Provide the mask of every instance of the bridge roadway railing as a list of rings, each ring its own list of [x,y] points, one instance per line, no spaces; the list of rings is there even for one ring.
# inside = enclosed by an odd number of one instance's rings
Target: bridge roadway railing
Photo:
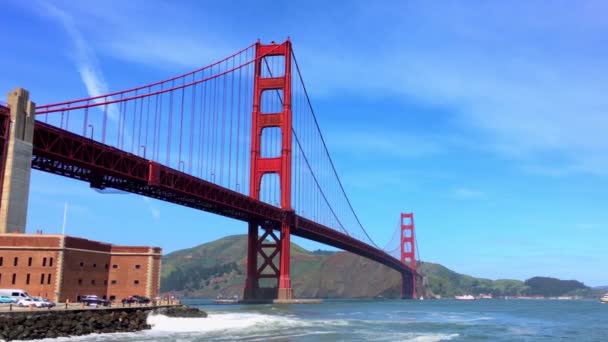
[[[318,223],[297,215],[292,211],[287,211],[226,188],[116,148],[36,120],[34,131],[32,168],[76,179],[90,183],[93,188],[113,188],[154,198],[248,222],[253,221],[274,223],[273,227],[279,228],[282,221],[288,216],[293,225],[292,234],[340,248],[373,260],[402,273],[411,273],[410,268],[383,251],[352,237]]]

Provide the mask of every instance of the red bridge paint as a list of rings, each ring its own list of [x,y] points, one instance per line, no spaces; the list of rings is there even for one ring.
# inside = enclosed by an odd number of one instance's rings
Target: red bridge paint
[[[326,148],[289,41],[278,44],[255,44],[217,63],[161,82],[96,97],[39,106],[37,112],[44,119],[35,121],[32,168],[88,182],[95,188],[110,187],[217,214],[249,223],[247,280],[245,286],[245,298],[258,299],[266,297],[290,299],[292,295],[289,267],[289,251],[291,234],[336,247],[365,257],[392,268],[403,275],[403,298],[415,297],[415,269],[412,216],[412,239],[401,241],[411,243],[411,251],[402,251],[401,261],[376,246],[360,224],[345,193]],[[262,182],[270,175],[278,176],[278,181],[271,193],[279,193],[275,202],[262,197]],[[247,125],[243,121],[246,108],[251,108],[250,151],[242,150]],[[295,111],[309,114],[311,129],[297,130],[298,125],[302,125],[303,117],[294,118]],[[277,284],[269,289],[259,288],[260,278],[276,279]],[[342,213],[350,214],[350,224],[358,224],[365,234],[358,237]],[[263,146],[269,142],[279,151],[277,155],[265,155]],[[264,98],[269,94],[276,97],[275,106],[270,109]],[[247,178],[245,151],[250,154]],[[264,133],[273,130],[275,135],[265,140]],[[102,115],[97,122],[93,123],[95,113]],[[57,121],[57,126],[46,123],[51,119]],[[245,96],[251,89],[252,102]],[[74,130],[74,119],[77,115],[79,119]],[[258,266],[258,255],[263,263]],[[113,120],[117,130],[110,126]],[[165,161],[160,161],[164,152]],[[244,188],[248,184],[249,194]]]
[[[415,240],[414,217],[413,213],[402,213],[400,220],[400,240],[401,262],[406,265],[411,269],[413,274],[416,274],[416,250],[415,252],[416,245]],[[403,278],[403,284],[402,297],[410,296],[410,291],[412,298],[417,298],[416,287],[416,277],[414,276],[409,279]],[[410,289],[405,285],[409,282],[412,284]]]
[[[260,201],[260,189],[263,176],[267,174],[278,174],[280,187],[280,207],[287,212],[292,212],[291,203],[292,122],[291,93],[291,42],[288,40],[282,44],[263,45],[258,42],[256,46],[256,56],[254,77],[251,143],[250,180],[250,197]],[[259,290],[259,278],[275,278],[278,282],[278,292],[275,294],[270,291],[272,297],[282,300],[288,300],[293,298],[289,269],[290,263],[290,241],[291,223],[289,215],[285,215],[284,219],[279,222],[280,238],[272,232],[272,225],[262,225],[258,222],[249,222],[248,240],[247,273],[244,295],[244,299],[258,299],[263,296]],[[261,142],[262,134],[265,129],[274,127],[279,128],[281,133],[281,153],[279,157],[261,157]],[[283,101],[282,111],[271,113],[262,113],[262,94],[266,91],[274,91],[283,94]],[[263,64],[270,57],[279,57],[283,58],[284,73],[278,77],[263,77],[262,72]],[[262,265],[258,268],[257,263],[258,255],[262,257],[263,261]],[[265,232],[262,236],[257,237],[260,225]],[[275,266],[274,260],[278,253],[280,264]],[[265,242],[270,237],[272,242]]]

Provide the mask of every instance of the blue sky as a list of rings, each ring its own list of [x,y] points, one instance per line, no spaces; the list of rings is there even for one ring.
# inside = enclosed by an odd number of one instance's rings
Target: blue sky
[[[604,1],[393,1],[366,1],[330,2],[313,0],[304,2],[244,1],[204,2],[135,1],[77,2],[8,2],[3,9],[4,54],[0,54],[3,71],[0,86],[6,92],[19,85],[31,91],[33,101],[42,104],[137,86],[206,65],[260,39],[265,42],[291,38],[321,126],[340,175],[361,220],[380,245],[391,238],[401,211],[414,211],[421,257],[474,276],[523,279],[536,275],[579,279],[591,285],[608,285],[605,272],[608,219],[608,95],[608,24],[604,15],[608,9]],[[162,246],[166,253],[229,235],[247,232],[243,223],[129,194],[98,194],[86,184],[33,171],[28,219],[28,231],[60,232],[64,201],[69,205],[67,233],[122,244],[150,244]],[[319,248],[316,243],[294,238],[307,248]]]

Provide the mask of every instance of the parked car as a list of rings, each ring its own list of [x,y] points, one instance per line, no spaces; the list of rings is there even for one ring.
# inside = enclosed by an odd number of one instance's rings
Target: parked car
[[[21,307],[32,306],[34,306],[38,308],[46,307],[46,304],[43,302],[39,300],[40,301],[37,301],[32,298],[25,298],[18,301],[17,305]]]
[[[85,295],[80,298],[80,302],[84,303],[87,306],[99,306],[97,305],[108,306],[110,303],[110,301],[99,297],[96,295]]]
[[[123,299],[122,300],[121,302],[124,304],[129,304],[133,303],[140,304],[146,304],[150,303],[151,299],[143,296],[135,295],[134,295]]]
[[[8,296],[0,296],[0,303],[6,304],[10,304],[15,303],[18,301]]]
[[[45,308],[46,307],[54,307],[56,304],[48,299],[44,297],[31,297],[37,302],[42,302]]]
[[[0,296],[6,296],[10,297],[16,302],[17,302],[22,299],[26,298],[30,298],[30,296],[26,291],[19,289],[0,289]]]

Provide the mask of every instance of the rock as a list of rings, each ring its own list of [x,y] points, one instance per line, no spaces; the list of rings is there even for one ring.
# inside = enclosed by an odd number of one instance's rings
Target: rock
[[[22,340],[63,337],[82,335],[94,333],[105,333],[137,331],[151,328],[147,323],[147,316],[150,309],[124,309],[108,311],[108,310],[63,311],[13,312],[0,315],[0,341]]]
[[[159,308],[152,311],[154,314],[158,314],[163,315],[170,317],[185,318],[193,318],[200,317],[204,318],[207,317],[207,313],[199,309],[182,305],[182,306],[169,307]]]

